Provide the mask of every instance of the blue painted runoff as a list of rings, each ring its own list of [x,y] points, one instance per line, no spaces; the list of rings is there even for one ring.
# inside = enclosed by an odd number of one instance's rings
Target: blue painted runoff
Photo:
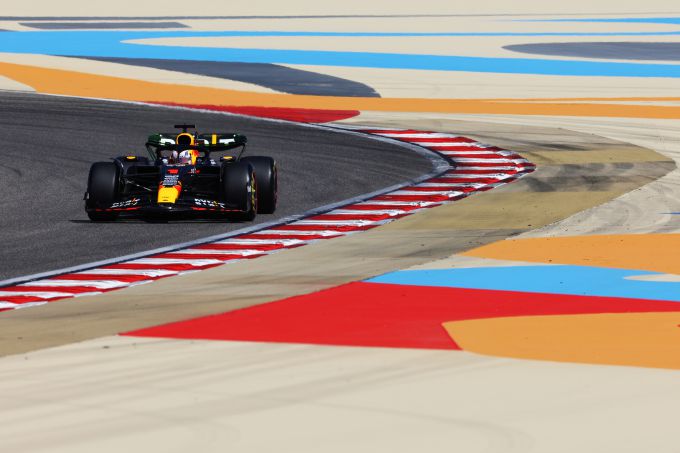
[[[175,38],[221,36],[451,36],[490,36],[495,34],[451,33],[417,34],[413,33],[330,33],[304,32],[256,32],[222,31],[218,32],[150,31],[42,31],[38,32],[0,32],[0,52],[57,55],[65,56],[176,59],[203,61],[266,63],[426,70],[573,76],[658,77],[680,78],[680,65],[639,63],[585,61],[527,58],[504,58],[357,52],[222,48],[167,46],[128,43],[123,41],[157,38]],[[497,36],[513,36],[513,34],[502,33]]]
[[[407,270],[390,273],[367,280],[367,282],[406,285],[445,287],[474,289],[510,291],[571,295],[613,297],[656,300],[680,302],[680,282],[663,282],[632,280],[625,278],[635,276],[661,275],[655,272],[595,267],[560,265],[546,265],[542,266],[524,266],[502,267],[441,269],[433,270]]]

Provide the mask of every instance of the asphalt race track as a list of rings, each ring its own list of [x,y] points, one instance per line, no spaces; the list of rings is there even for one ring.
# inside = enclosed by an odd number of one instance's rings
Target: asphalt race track
[[[195,123],[202,131],[237,131],[249,137],[249,155],[268,154],[278,161],[280,173],[280,207],[274,215],[259,215],[255,222],[265,222],[382,188],[428,172],[431,168],[427,160],[399,146],[360,137],[285,123],[211,113],[111,102],[4,92],[0,94],[0,141],[3,145],[0,178],[4,189],[0,202],[0,279],[7,279],[120,256],[239,229],[250,224],[209,221],[180,221],[158,224],[135,220],[101,223],[91,223],[84,212],[82,199],[91,163],[132,152],[145,156],[143,144],[150,132],[171,130],[177,122]]]

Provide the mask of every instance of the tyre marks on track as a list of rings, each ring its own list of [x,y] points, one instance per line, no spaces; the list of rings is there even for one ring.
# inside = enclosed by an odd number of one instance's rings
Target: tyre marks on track
[[[303,246],[316,241],[332,239],[368,230],[420,211],[458,200],[480,191],[486,191],[514,181],[534,170],[535,166],[517,153],[453,134],[426,131],[342,126],[355,132],[369,134],[421,146],[446,158],[450,166],[434,177],[413,185],[406,185],[395,190],[304,218],[224,239],[76,272],[59,275],[0,288],[0,311],[37,306],[61,299],[93,295],[151,282],[160,279],[219,266],[231,262],[262,257],[286,249]]]

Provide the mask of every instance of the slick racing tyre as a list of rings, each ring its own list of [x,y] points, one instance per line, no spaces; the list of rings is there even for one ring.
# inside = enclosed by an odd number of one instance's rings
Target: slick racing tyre
[[[257,185],[253,168],[249,163],[240,161],[235,163],[227,163],[222,165],[221,180],[221,199],[228,208],[237,209],[241,212],[228,217],[235,220],[253,220],[257,212]]]
[[[276,163],[273,158],[264,156],[249,156],[241,159],[241,162],[246,162],[250,163],[254,170],[257,184],[258,213],[270,214],[274,212],[277,206],[278,186],[278,179]]]
[[[89,174],[87,191],[88,195],[86,206],[88,217],[94,221],[106,221],[115,220],[118,216],[118,212],[100,212],[91,210],[98,207],[109,206],[114,203],[117,197],[119,184],[120,174],[119,166],[112,162],[97,162],[92,165]]]

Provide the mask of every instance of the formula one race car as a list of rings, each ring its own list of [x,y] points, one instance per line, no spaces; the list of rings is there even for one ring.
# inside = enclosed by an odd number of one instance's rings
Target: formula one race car
[[[146,147],[150,157],[131,155],[117,157],[111,162],[97,162],[91,166],[85,198],[85,210],[92,221],[113,221],[121,214],[134,214],[163,219],[176,214],[237,220],[252,220],[257,213],[273,213],[277,203],[277,168],[273,158],[264,156],[243,156],[247,140],[245,136],[234,133],[220,133],[202,134],[188,132],[189,128],[195,129],[195,125],[181,124],[174,127],[183,130],[179,133],[159,133],[149,136]]]

